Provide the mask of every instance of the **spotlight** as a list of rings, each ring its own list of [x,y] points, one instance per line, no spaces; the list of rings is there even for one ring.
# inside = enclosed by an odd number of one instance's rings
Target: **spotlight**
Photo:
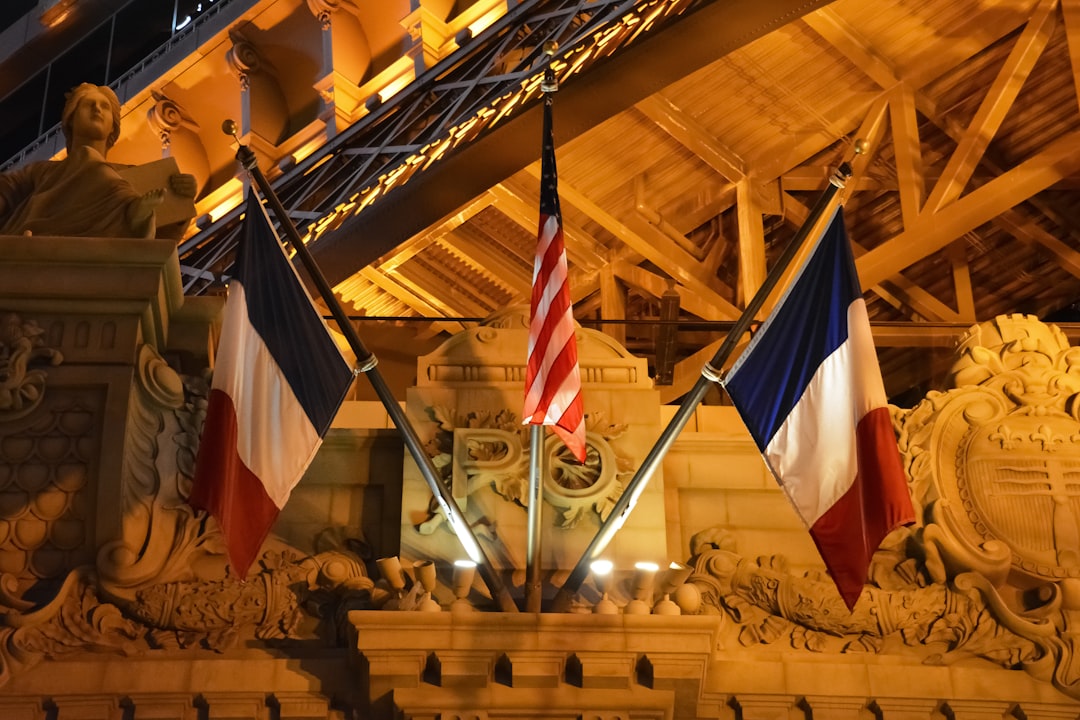
[[[681,563],[672,562],[665,573],[661,586],[662,599],[653,607],[654,614],[667,615],[681,615],[680,607],[670,599],[670,595],[683,585],[692,571],[691,567]]]
[[[455,599],[451,605],[451,612],[471,612],[475,609],[468,600],[468,596],[471,590],[475,575],[476,563],[470,560],[458,560],[454,562],[453,581],[453,591]]]
[[[608,596],[608,589],[611,577],[611,573],[613,566],[612,562],[608,560],[595,560],[590,566],[595,586],[601,594],[601,598],[593,608],[593,614],[618,614],[618,608],[615,604]]]
[[[424,591],[417,607],[418,610],[428,612],[438,612],[442,609],[433,596],[433,592],[437,584],[435,563],[430,560],[423,560],[413,562],[413,571],[417,581]]]
[[[631,589],[632,600],[624,608],[624,614],[650,614],[654,577],[659,568],[658,564],[651,562],[637,562],[635,566]]]

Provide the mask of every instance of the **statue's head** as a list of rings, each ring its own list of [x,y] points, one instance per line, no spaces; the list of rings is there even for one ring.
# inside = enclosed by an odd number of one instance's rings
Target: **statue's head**
[[[106,86],[100,86],[89,83],[81,83],[66,94],[64,107],[62,113],[61,127],[65,136],[67,149],[70,153],[73,137],[73,131],[72,124],[76,110],[81,101],[94,94],[98,94],[105,97],[108,101],[112,112],[112,129],[106,141],[106,150],[111,149],[119,137],[121,108],[118,98],[112,89]]]

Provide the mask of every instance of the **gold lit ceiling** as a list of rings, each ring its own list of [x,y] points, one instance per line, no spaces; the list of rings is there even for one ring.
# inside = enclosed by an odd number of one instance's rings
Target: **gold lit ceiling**
[[[687,391],[733,321],[842,161],[852,161],[856,172],[842,195],[889,393],[901,399],[931,387],[947,368],[949,349],[966,326],[1002,313],[1022,312],[1071,322],[1080,297],[1080,212],[1074,193],[1080,164],[1080,0],[939,0],[723,3],[698,3],[687,23],[660,31],[655,42],[565,80],[554,100],[559,181],[576,315],[582,324],[606,331],[671,375],[661,394],[671,402]],[[386,194],[381,223],[364,227],[364,210],[332,241],[313,242],[350,314],[397,318],[420,342],[511,304],[527,302],[536,229],[540,139],[538,132],[523,146],[520,133],[483,151],[513,159],[517,166],[493,178],[490,163],[433,162],[418,189]],[[129,100],[124,137],[113,159],[154,156],[161,140],[141,119],[156,99],[165,96],[182,108],[199,143],[204,227],[240,198],[230,142],[217,131],[224,116],[241,114],[238,80],[226,57],[238,35],[257,49],[283,89],[277,136],[253,144],[274,176],[327,140],[315,82],[325,74],[315,10],[334,5],[331,21],[348,11],[355,39],[368,43],[364,63],[336,44],[337,133],[375,106],[366,100],[403,73],[402,57],[417,63],[419,38],[409,36],[410,3],[401,1],[263,0],[245,12]],[[747,43],[718,42],[711,58],[687,38],[721,37],[738,13],[764,13],[775,9],[767,32]],[[459,40],[464,19],[507,12],[505,1],[424,3]],[[409,232],[403,237],[382,233],[395,215]],[[656,360],[657,343],[675,348]]]

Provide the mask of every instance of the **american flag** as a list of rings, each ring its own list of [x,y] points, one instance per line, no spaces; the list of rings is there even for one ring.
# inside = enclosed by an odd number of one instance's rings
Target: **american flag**
[[[586,452],[584,418],[574,321],[568,284],[568,271],[557,186],[557,175],[552,131],[551,98],[549,94],[545,97],[544,108],[539,230],[533,277],[527,373],[525,387],[524,423],[538,425],[551,425],[556,433],[580,462],[585,462]]]

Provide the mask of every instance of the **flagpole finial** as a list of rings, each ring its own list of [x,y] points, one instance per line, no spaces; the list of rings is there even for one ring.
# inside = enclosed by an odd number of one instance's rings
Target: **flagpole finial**
[[[224,134],[231,136],[238,144],[237,159],[246,170],[250,171],[257,166],[257,160],[253,151],[249,148],[241,143],[238,134],[238,125],[233,119],[227,119],[222,122],[221,128]]]
[[[869,148],[869,142],[864,138],[857,138],[854,143],[853,150],[856,155],[861,155],[867,152]]]
[[[554,40],[548,40],[543,43],[542,48],[543,52],[548,58],[548,63],[545,68],[543,78],[541,82],[540,88],[543,93],[548,94],[558,91],[558,82],[554,75],[554,71],[550,64],[551,60],[558,51],[558,42]]]

